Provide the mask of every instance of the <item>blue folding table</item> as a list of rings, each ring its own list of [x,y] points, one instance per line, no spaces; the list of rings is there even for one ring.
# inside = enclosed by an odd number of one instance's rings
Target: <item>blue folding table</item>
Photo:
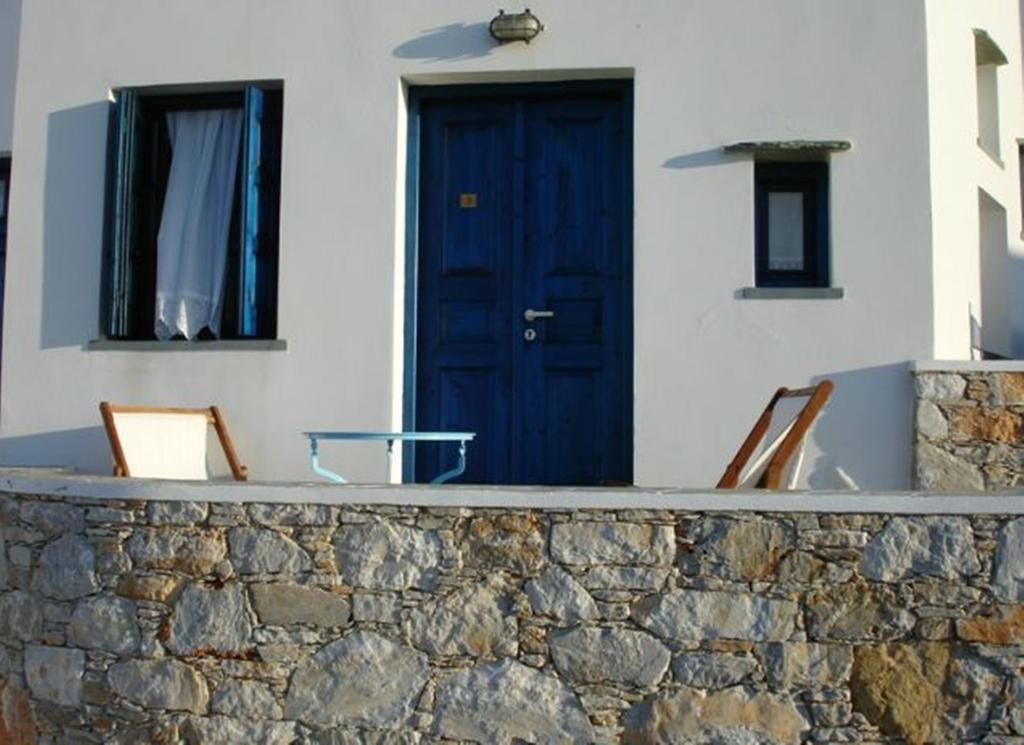
[[[337,483],[348,483],[347,479],[335,472],[321,466],[319,462],[318,440],[376,441],[387,443],[387,468],[385,482],[390,480],[393,445],[395,441],[410,442],[459,442],[458,463],[456,467],[442,473],[430,482],[434,484],[442,484],[464,473],[466,466],[467,442],[474,439],[476,433],[470,432],[386,432],[364,431],[311,431],[302,433],[310,440],[312,470],[319,475]]]

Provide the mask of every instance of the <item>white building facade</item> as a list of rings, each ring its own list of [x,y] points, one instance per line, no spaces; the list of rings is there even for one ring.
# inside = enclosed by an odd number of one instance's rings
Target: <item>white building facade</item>
[[[918,360],[1024,356],[1024,270],[1018,138],[1024,137],[1020,7],[1017,0],[801,0],[619,3],[564,0],[530,6],[545,28],[531,43],[497,44],[486,27],[498,10],[465,0],[420,3],[94,0],[88,4],[33,0],[0,2],[0,34],[19,26],[18,45],[0,43],[0,151],[13,162],[0,377],[0,462],[108,471],[110,459],[97,402],[222,406],[253,479],[311,479],[304,430],[450,428],[483,410],[502,427],[470,445],[469,458],[498,458],[492,442],[526,460],[566,448],[587,461],[586,433],[610,426],[625,467],[556,479],[499,468],[500,481],[629,481],[642,485],[713,486],[774,388],[832,378],[837,390],[808,442],[805,485],[900,489],[910,484],[913,388],[907,365]],[[118,227],[118,124],[127,91],[139,95],[139,117],[160,123],[167,109],[221,97],[247,116],[251,88],[263,89],[280,127],[262,130],[279,182],[267,242],[251,266],[260,281],[257,321],[245,322],[245,249],[229,254],[225,323],[217,338],[158,340],[151,334],[153,270],[132,269],[142,332],[125,320],[112,247]],[[532,248],[547,234],[582,266],[589,235],[614,236],[618,260],[602,276],[610,290],[561,298],[558,334],[618,334],[599,356],[616,371],[608,384],[577,373],[532,375],[530,352],[558,336],[542,318],[531,348],[521,314],[557,304],[571,261],[531,286]],[[437,334],[492,334],[514,370],[481,384],[428,369],[433,353],[425,340],[438,307]],[[436,229],[456,233],[503,267],[490,281],[470,265],[462,274],[506,298],[484,308],[477,289],[445,289],[453,254],[441,246],[434,286],[426,247]],[[381,480],[383,456],[370,445],[337,445],[324,456],[354,480]],[[573,162],[600,164],[558,182],[559,151]],[[598,99],[616,107],[599,126],[572,129],[599,108]],[[242,146],[234,210],[245,209],[246,148]],[[477,165],[463,187],[445,180],[465,163]],[[489,352],[476,349],[462,371],[479,369]],[[549,226],[542,201],[565,202]],[[532,147],[535,123],[551,137]],[[539,384],[540,405],[523,391]],[[423,401],[448,386],[434,406]],[[145,254],[145,242],[122,249]]]

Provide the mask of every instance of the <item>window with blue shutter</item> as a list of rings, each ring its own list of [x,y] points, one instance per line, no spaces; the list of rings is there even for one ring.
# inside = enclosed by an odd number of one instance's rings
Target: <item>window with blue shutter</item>
[[[241,109],[243,120],[229,235],[219,338],[274,339],[277,333],[277,281],[283,94],[280,84],[253,84],[241,86],[206,86],[187,92],[157,88],[120,89],[115,91],[109,145],[107,230],[104,279],[103,330],[108,339],[151,340],[154,334],[157,239],[172,156],[167,121],[170,112],[206,109]],[[214,338],[205,328],[198,339]]]

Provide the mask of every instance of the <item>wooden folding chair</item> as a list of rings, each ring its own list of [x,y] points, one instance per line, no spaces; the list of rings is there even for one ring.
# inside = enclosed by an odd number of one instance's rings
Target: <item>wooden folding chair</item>
[[[120,405],[102,402],[99,407],[113,455],[115,476],[176,479],[208,479],[207,452],[208,426],[213,426],[234,479],[241,482],[247,480],[247,468],[241,463],[227,428],[225,419],[217,406],[201,408],[175,408]]]
[[[831,395],[835,385],[829,380],[824,380],[817,385],[798,389],[778,388],[718,483],[716,488],[735,488],[742,483],[753,481],[754,488],[779,489],[782,477],[794,453],[800,446],[802,462],[802,447],[806,434]],[[781,400],[806,396],[808,400],[790,424],[768,445],[748,472],[744,475],[743,470],[770,427],[775,407]]]

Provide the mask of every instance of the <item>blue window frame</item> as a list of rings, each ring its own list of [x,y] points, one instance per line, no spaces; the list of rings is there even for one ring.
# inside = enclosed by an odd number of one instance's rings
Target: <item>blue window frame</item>
[[[283,103],[283,91],[279,83],[266,84],[207,86],[194,92],[183,93],[160,88],[132,88],[115,90],[108,155],[107,214],[102,329],[108,339],[151,340],[154,335],[157,236],[170,165],[171,153],[165,114],[172,111],[234,107],[243,111],[243,132],[230,229],[221,338],[276,339],[277,307],[278,234]]]
[[[755,263],[756,285],[760,287],[829,287],[829,227],[828,164],[816,163],[755,163]]]

